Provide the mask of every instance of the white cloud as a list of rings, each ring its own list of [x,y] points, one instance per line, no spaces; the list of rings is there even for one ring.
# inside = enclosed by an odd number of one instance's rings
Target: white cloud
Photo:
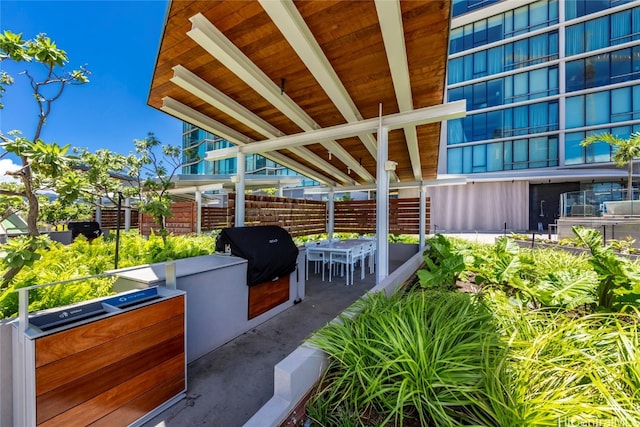
[[[21,168],[19,165],[14,163],[12,159],[0,159],[0,182],[15,182],[16,179],[5,174],[5,172],[10,171],[15,171]]]

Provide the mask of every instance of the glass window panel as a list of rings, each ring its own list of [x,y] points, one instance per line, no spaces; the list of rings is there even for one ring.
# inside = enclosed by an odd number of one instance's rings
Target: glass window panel
[[[632,28],[633,40],[637,40],[640,36],[640,7],[637,7],[633,9],[632,14],[633,12],[632,19]]]
[[[632,79],[636,79],[640,78],[640,46],[637,46],[632,49]]]
[[[558,31],[555,31],[548,34],[547,46],[547,56],[544,60],[550,60],[558,58],[559,40]]]
[[[463,69],[463,79],[464,81],[469,80],[473,78],[473,55],[467,55],[463,57],[464,64]]]
[[[558,139],[554,137],[549,137],[548,144],[549,161],[548,166],[558,166]]]
[[[481,20],[474,23],[474,47],[482,45],[487,43],[487,20]]]
[[[486,75],[487,65],[486,51],[480,51],[482,52],[477,52],[473,54],[473,78],[481,77]]]
[[[549,21],[550,19],[549,26],[558,22],[558,12],[559,14],[558,1],[556,0],[550,0],[549,3]]]
[[[448,98],[449,102],[455,101],[463,99],[463,89],[464,88],[460,87],[459,88],[449,89],[448,92]]]
[[[513,76],[513,98],[514,98],[513,102],[517,102],[522,100],[526,100],[528,97],[528,78],[527,73],[521,73]]]
[[[617,122],[629,120],[632,120],[632,115],[631,113],[632,109],[631,88],[628,87],[611,90],[611,122]]]
[[[565,37],[566,35],[565,46],[565,51],[566,56],[578,54],[584,52],[584,24],[582,23],[576,25],[570,26],[566,28]]]
[[[549,91],[548,95],[553,95],[558,94],[559,85],[558,72],[558,68],[556,67],[552,67],[548,69],[548,83]]]
[[[567,20],[576,18],[579,16],[578,11],[580,0],[565,0],[564,2],[565,12],[565,16]]]
[[[486,113],[486,120],[487,132],[488,138],[502,138],[502,111],[494,111]]]
[[[525,33],[528,26],[528,6],[523,6],[514,10],[514,35]]]
[[[502,23],[503,19],[502,15],[495,15],[497,16],[489,17],[488,21],[487,42],[490,43],[502,40],[503,34]]]
[[[503,46],[492,48],[488,50],[487,61],[488,75],[499,73],[503,71],[504,67],[503,63],[504,59],[503,54]]]
[[[544,62],[546,60],[548,53],[548,38],[547,34],[543,34],[538,36],[530,38],[529,45],[529,63],[532,64]]]
[[[633,96],[633,120],[640,119],[640,86],[633,86],[632,90]]]
[[[530,99],[534,99],[546,96],[548,95],[548,70],[544,68],[529,72],[530,91]]]
[[[450,148],[447,152],[447,170],[449,174],[457,174],[462,173],[462,148]]]
[[[542,0],[534,3],[530,5],[529,19],[530,23],[530,31],[540,28],[545,27],[548,20],[548,3],[546,0]]]
[[[526,139],[522,140],[518,140],[513,142],[513,155],[514,169],[524,169],[528,168],[528,144]]]
[[[511,141],[508,141],[504,142],[504,168],[505,170],[509,170],[513,169],[513,142]]]
[[[580,144],[584,137],[584,132],[577,132],[575,133],[570,133],[566,134],[565,139],[565,165],[585,164],[584,155],[584,148]]]
[[[574,97],[566,98],[566,115],[565,120],[566,128],[575,128],[584,126],[585,121],[584,112],[584,96],[576,96]]]
[[[585,60],[585,68],[587,75],[586,87],[589,88],[603,86],[608,84],[610,76],[609,65],[609,53],[604,53]]]
[[[513,11],[511,10],[504,13],[504,33],[505,37],[512,37],[513,35]]]
[[[610,7],[611,0],[585,0],[584,14],[589,14],[601,11],[606,9]]]
[[[611,133],[616,136],[622,139],[626,139],[630,137],[632,130],[631,126],[622,126],[618,127],[612,128]]]
[[[546,137],[541,137],[539,138],[531,138],[529,141],[529,168],[534,168],[547,167],[548,163],[548,145]]]
[[[504,70],[510,70],[514,68],[515,60],[513,46],[512,42],[503,46],[504,56]]]
[[[453,84],[458,83],[463,81],[463,58],[457,58],[449,61],[448,68],[448,84]]]
[[[449,46],[450,54],[461,52],[463,49],[463,28],[457,28],[450,31],[450,42]]]
[[[472,147],[468,146],[464,147],[463,148],[462,160],[463,168],[463,173],[471,173],[472,171]]]
[[[610,46],[609,45],[609,16],[605,16],[600,18],[585,22],[586,51],[590,51]]]
[[[546,103],[540,103],[538,104],[533,104],[529,106],[529,124],[530,128],[528,133],[538,133],[547,131],[547,126],[549,122],[548,112],[548,108]]]
[[[517,107],[512,109],[513,113],[513,123],[514,135],[523,135],[527,133],[528,129],[528,106],[523,106],[521,107]]]
[[[501,171],[504,167],[503,150],[503,145],[502,141],[497,143],[492,143],[487,145],[487,172],[497,171]]]
[[[588,126],[608,123],[610,118],[610,102],[608,90],[603,92],[595,93],[585,95],[585,104],[586,110],[585,115],[586,119],[585,124]]]
[[[464,89],[464,96],[463,96],[467,101],[468,108],[472,108],[473,94],[473,86],[471,85],[466,85],[468,86],[464,86],[463,91]]]
[[[515,68],[523,67],[528,62],[529,58],[528,53],[529,55],[528,39],[524,39],[513,43],[513,48],[514,64]]]
[[[504,110],[503,111],[503,137],[506,137],[513,136],[513,113],[512,109],[506,109]]]
[[[627,81],[631,79],[632,63],[631,55],[632,51],[631,49],[623,49],[611,53],[611,84]]]
[[[482,172],[486,172],[486,145],[482,144],[483,145],[477,145],[473,146],[473,169],[472,169],[474,173]]]
[[[577,61],[566,62],[566,91],[569,92],[584,89],[584,60],[575,60]]]
[[[462,120],[464,132],[464,142],[469,142],[473,140],[472,135],[473,137],[473,124],[472,117],[466,117],[462,119]]]
[[[473,125],[473,141],[477,141],[487,139],[486,119],[486,115],[483,113],[479,114],[472,115]]]
[[[597,142],[586,147],[585,148],[585,153],[586,163],[598,163],[607,162],[611,161],[611,146],[604,142]],[[587,133],[588,137],[589,136],[602,133],[602,130],[592,131]]]
[[[464,26],[463,44],[464,50],[471,49],[473,46],[473,24],[468,24]]]
[[[486,82],[481,82],[483,83],[478,83],[473,85],[473,108],[486,108],[487,104]]]
[[[557,101],[553,101],[548,103],[548,124],[547,131],[556,130],[559,128],[559,109]]]
[[[452,145],[459,144],[465,142],[462,119],[453,119],[447,121],[448,145]]]
[[[615,45],[631,41],[631,13],[630,9],[625,11],[619,12],[611,15],[611,45]]]
[[[487,106],[494,106],[501,105],[504,103],[503,92],[503,79],[490,80],[492,81],[487,82]]]
[[[508,76],[503,79],[504,83],[504,93],[505,103],[512,103],[513,101],[513,76]]]

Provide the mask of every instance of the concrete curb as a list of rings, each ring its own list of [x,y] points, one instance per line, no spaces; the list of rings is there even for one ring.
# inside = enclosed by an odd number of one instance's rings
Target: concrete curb
[[[274,367],[274,396],[264,405],[245,423],[243,427],[263,427],[270,426],[275,427],[281,425],[287,417],[323,375],[328,365],[328,360],[324,352],[308,344],[302,344]],[[418,252],[369,292],[384,292],[387,296],[391,295],[414,274],[423,262],[422,251]]]

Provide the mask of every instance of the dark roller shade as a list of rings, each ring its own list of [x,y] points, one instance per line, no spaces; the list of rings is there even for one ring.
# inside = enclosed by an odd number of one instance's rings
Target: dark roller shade
[[[216,251],[224,252],[226,244],[230,245],[231,254],[248,260],[247,285],[252,286],[281,277],[288,275],[295,270],[297,258],[299,252],[290,234],[284,229],[278,226],[257,226],[253,227],[238,227],[222,229],[216,241]]]

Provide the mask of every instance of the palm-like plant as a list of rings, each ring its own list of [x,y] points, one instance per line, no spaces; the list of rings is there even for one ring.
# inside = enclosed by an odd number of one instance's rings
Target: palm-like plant
[[[618,166],[628,168],[628,186],[627,199],[632,201],[633,191],[632,181],[633,167],[633,159],[640,157],[640,132],[633,132],[628,139],[623,139],[610,133],[605,133],[592,135],[584,139],[580,144],[585,147],[597,142],[604,142],[614,147],[615,150],[612,156],[612,161]]]

